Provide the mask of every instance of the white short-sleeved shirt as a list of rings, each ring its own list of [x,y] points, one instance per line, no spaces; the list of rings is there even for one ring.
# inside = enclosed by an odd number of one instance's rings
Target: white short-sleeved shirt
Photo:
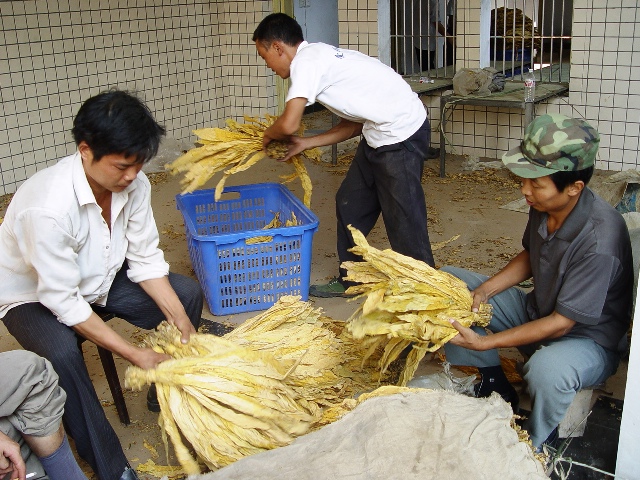
[[[340,117],[363,124],[363,135],[370,146],[375,148],[404,141],[419,129],[426,119],[426,111],[423,104],[404,79],[392,69],[378,60],[356,51],[343,49],[322,43],[309,43],[304,41],[299,46],[291,65],[291,84],[286,101],[296,98],[307,98],[307,105],[319,102]]]
[[[0,319],[9,309],[24,303],[39,302],[51,310],[61,323],[72,326],[88,319],[91,313],[90,303],[104,305],[113,280],[126,258],[129,266],[128,275],[132,281],[137,282],[168,275],[169,267],[158,245],[159,238],[150,203],[151,185],[142,171],[124,191],[112,193],[111,232],[102,216],[85,174],[80,155],[76,153],[61,160],[55,165],[36,173],[19,188],[12,200],[0,229]]]

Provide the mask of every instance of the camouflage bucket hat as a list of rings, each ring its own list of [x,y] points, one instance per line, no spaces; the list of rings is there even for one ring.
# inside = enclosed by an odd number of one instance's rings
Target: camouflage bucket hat
[[[584,120],[571,118],[558,114],[545,114],[534,119],[525,130],[524,137],[520,145],[503,155],[502,160],[506,167],[516,175],[523,178],[536,178],[553,174],[559,171],[577,171],[593,166],[599,145],[600,139],[598,132]]]

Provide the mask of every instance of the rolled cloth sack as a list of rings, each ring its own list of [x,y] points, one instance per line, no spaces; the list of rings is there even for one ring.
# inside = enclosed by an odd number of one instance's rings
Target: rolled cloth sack
[[[543,464],[535,458],[531,446],[520,440],[517,431],[511,425],[513,413],[509,405],[498,395],[481,399],[443,390],[407,389],[403,392],[366,399],[353,410],[336,421],[313,432],[299,437],[289,445],[245,457],[215,472],[193,477],[192,480],[313,480],[322,479],[351,480],[387,480],[391,479],[414,480],[436,479],[440,480],[483,479],[548,480]]]
[[[505,75],[490,67],[486,67],[482,69],[474,69],[464,68],[459,70],[455,75],[453,79],[453,87],[455,95],[463,96],[470,95],[488,95],[493,92],[501,91],[504,89],[505,79]]]

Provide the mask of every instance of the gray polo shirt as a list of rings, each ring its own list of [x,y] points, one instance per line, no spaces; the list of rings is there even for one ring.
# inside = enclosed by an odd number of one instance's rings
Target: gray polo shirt
[[[630,325],[633,289],[633,273],[632,254],[628,230],[621,215],[590,189],[585,187],[576,205],[563,224],[557,231],[549,235],[547,229],[547,214],[531,209],[527,226],[523,238],[523,247],[529,252],[535,288],[527,297],[527,309],[530,320],[547,316],[556,311],[577,323],[568,335],[576,337],[588,337],[607,349],[618,350],[626,345],[624,339]]]

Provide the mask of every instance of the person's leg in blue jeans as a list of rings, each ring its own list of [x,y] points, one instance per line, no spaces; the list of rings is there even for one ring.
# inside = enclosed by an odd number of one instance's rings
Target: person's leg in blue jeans
[[[517,410],[519,401],[517,393],[508,381],[501,366],[498,350],[476,351],[450,344],[445,344],[445,354],[448,362],[454,365],[474,366],[479,369],[481,376],[481,381],[476,387],[476,396],[485,397],[496,391]],[[493,308],[493,314],[489,325],[487,329],[493,332],[499,332],[522,324],[528,321],[526,310],[526,295],[524,291],[516,287],[511,287],[488,300]],[[490,277],[460,268],[445,266],[441,270],[450,273],[465,282],[470,290],[474,290]],[[486,329],[479,327],[472,327],[479,335],[487,335]]]
[[[575,395],[580,389],[602,383],[610,376],[614,374],[619,361],[619,355],[603,348],[590,339],[565,336],[539,346],[535,344],[518,348],[527,358],[524,367],[524,377],[531,400],[532,410],[523,427],[529,432],[534,447],[539,447],[546,440],[564,417]],[[493,317],[487,329],[498,332],[527,322],[525,292],[515,286],[489,299],[489,303],[493,306]],[[497,350],[477,352],[453,345],[447,343],[445,350],[447,361],[454,365],[466,365],[478,367],[482,371],[487,368],[499,368],[500,362]],[[466,282],[471,291],[476,288],[489,277],[454,267],[441,268]],[[483,335],[487,333],[481,328],[475,326],[474,330]]]
[[[529,433],[534,447],[540,447],[563,419],[577,392],[584,388],[601,384],[616,371],[619,359],[619,355],[600,346],[590,339],[563,336],[542,346],[534,352],[524,366],[524,377],[531,399],[531,413],[523,426]]]

